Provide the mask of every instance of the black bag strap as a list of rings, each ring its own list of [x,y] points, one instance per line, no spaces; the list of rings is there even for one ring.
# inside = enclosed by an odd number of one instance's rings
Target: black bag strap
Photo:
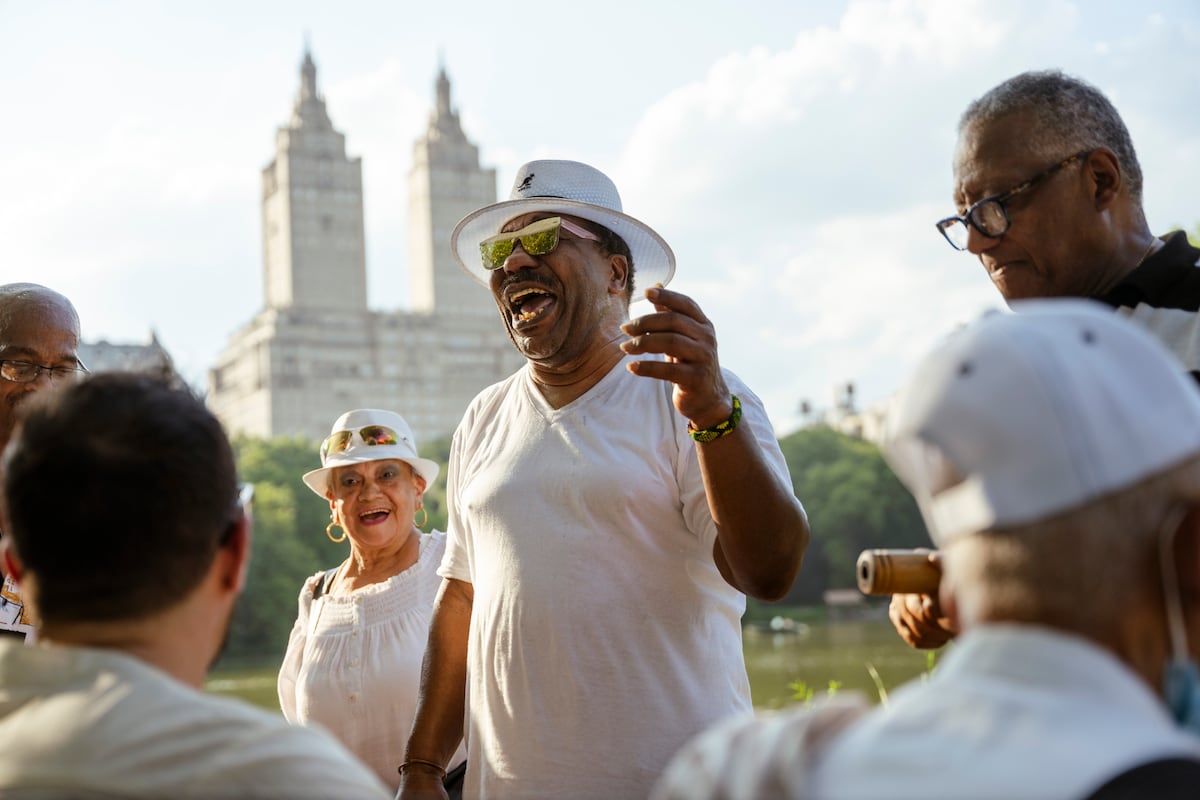
[[[331,583],[338,567],[334,567],[324,572],[318,580],[313,591],[313,599],[314,601],[323,595],[327,583]]]
[[[1196,798],[1200,792],[1200,760],[1180,757],[1175,757],[1144,763],[1119,774],[1088,796],[1086,800],[1143,800],[1148,797],[1160,800],[1182,800],[1186,798]]]
[[[463,787],[467,763],[465,760],[447,772],[443,782],[443,786],[447,791],[448,797],[452,800],[461,800],[463,791]]]

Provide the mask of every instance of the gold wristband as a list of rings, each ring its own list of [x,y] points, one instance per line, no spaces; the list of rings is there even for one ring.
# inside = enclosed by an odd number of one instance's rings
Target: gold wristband
[[[417,766],[421,766],[433,769],[437,771],[443,781],[447,774],[443,765],[431,760],[416,758],[407,758],[398,768],[398,772],[402,774],[408,767]]]
[[[732,433],[739,423],[742,416],[742,409],[740,401],[735,395],[731,395],[733,409],[729,418],[712,427],[700,430],[695,428],[689,420],[688,431],[692,439],[701,443],[707,443],[723,437]]]

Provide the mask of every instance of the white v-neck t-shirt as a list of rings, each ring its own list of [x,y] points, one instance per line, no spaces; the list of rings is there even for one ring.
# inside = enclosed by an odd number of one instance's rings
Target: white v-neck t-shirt
[[[709,511],[694,444],[672,402],[672,384],[629,374],[626,358],[582,397],[559,409],[551,408],[533,383],[527,367],[475,398],[454,437],[448,477],[449,539],[440,574],[473,584],[474,600],[468,651],[467,733],[470,746],[465,796],[488,798],[643,798],[675,750],[707,724],[751,709],[739,624],[746,598],[722,579],[712,557],[717,531]],[[780,481],[790,487],[786,463],[759,399],[728,371],[724,379],[743,404],[743,421],[768,455]]]

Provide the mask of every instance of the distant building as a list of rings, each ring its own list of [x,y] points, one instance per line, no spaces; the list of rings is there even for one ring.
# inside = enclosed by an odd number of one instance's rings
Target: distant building
[[[839,384],[835,389],[832,409],[822,411],[814,409],[806,399],[800,402],[800,412],[805,421],[805,426],[816,424],[824,425],[845,435],[865,440],[877,446],[882,446],[888,408],[890,400],[885,400],[865,409],[859,409],[855,400],[855,387],[853,383]]]
[[[829,425],[841,433],[865,440],[877,446],[882,446],[884,436],[887,414],[888,403],[884,402],[860,411],[852,411],[831,417]]]
[[[77,352],[80,360],[91,373],[118,371],[174,371],[174,364],[169,354],[158,341],[156,334],[152,332],[148,344],[116,344],[103,340],[92,342],[80,342]]]
[[[383,407],[403,413],[420,442],[451,433],[476,392],[511,373],[525,363],[508,339],[489,292],[470,280],[456,263],[449,249],[449,233],[466,213],[496,200],[495,170],[480,168],[477,147],[469,142],[451,105],[449,80],[442,68],[436,82],[436,102],[426,134],[414,144],[413,164],[408,176],[409,206],[408,234],[413,311],[371,311],[367,299],[361,158],[346,155],[345,135],[334,129],[318,87],[315,64],[307,51],[300,72],[300,87],[289,122],[277,131],[275,157],[262,171],[264,309],[232,336],[209,374],[208,404],[230,432],[258,436],[301,435],[320,440],[338,414],[355,407]]]

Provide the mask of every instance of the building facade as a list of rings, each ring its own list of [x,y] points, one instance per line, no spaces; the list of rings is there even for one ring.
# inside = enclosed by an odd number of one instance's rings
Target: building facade
[[[111,343],[104,339],[92,342],[80,341],[77,354],[79,359],[91,373],[119,371],[152,372],[162,374],[170,374],[175,371],[173,360],[158,340],[156,333],[152,331],[147,344]]]
[[[264,437],[301,435],[319,441],[337,416],[354,407],[392,408],[406,417],[420,442],[452,433],[475,393],[519,368],[524,362],[509,341],[489,292],[470,280],[449,252],[449,234],[462,215],[496,200],[495,171],[479,166],[478,148],[467,140],[450,100],[450,83],[443,68],[435,84],[436,101],[426,133],[414,144],[413,163],[408,176],[409,208],[408,232],[412,311],[373,311],[367,305],[361,158],[347,156],[344,135],[334,128],[318,88],[315,64],[307,52],[300,71],[301,82],[290,120],[277,131],[275,156],[262,172],[264,308],[232,337],[209,374],[208,403],[230,433]]]

